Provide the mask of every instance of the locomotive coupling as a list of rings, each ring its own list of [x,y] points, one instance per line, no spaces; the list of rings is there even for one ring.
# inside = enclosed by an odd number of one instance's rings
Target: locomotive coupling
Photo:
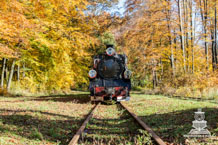
[[[114,95],[115,93],[115,88],[111,87],[106,88],[105,90],[107,94]]]

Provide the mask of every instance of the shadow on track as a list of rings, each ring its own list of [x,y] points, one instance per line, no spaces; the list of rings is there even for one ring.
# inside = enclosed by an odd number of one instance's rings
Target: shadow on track
[[[89,102],[90,102],[89,94],[71,94],[69,95],[53,95],[45,96],[35,97],[32,99],[30,100],[33,101],[48,101],[63,102],[73,102],[81,104],[85,104]]]
[[[89,94],[71,94],[67,95],[54,95],[44,96],[34,97],[36,96],[28,97],[12,97],[10,98],[15,98],[18,100],[8,101],[4,100],[0,101],[0,103],[8,102],[15,103],[19,102],[34,101],[46,101],[63,102],[71,102],[81,104],[86,104],[91,102],[90,99]],[[8,98],[7,96],[6,98]]]

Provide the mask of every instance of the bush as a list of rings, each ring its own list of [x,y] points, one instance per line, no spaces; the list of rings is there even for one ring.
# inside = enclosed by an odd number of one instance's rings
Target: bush
[[[180,88],[176,90],[175,95],[175,96],[186,97],[193,97],[193,94],[190,88],[188,87],[180,87]]]
[[[202,98],[213,99],[218,99],[218,88],[208,88],[204,89],[201,95],[202,95]]]
[[[0,96],[9,96],[10,95],[7,91],[6,89],[1,89],[0,87]]]
[[[142,88],[139,86],[133,86],[132,89],[134,91],[142,91]]]

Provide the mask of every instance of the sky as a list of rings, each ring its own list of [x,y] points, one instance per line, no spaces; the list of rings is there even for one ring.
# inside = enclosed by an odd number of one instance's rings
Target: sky
[[[127,0],[119,0],[119,1],[118,5],[113,7],[110,11],[110,13],[114,13],[119,12],[121,16],[124,14],[125,10],[124,5],[125,5],[125,1]]]
[[[119,0],[118,8],[120,8],[119,11],[119,12],[123,14],[125,10],[124,5],[126,0]]]

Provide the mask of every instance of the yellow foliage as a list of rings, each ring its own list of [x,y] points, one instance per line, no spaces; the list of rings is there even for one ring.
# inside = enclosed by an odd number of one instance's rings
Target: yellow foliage
[[[84,15],[84,11],[87,7],[88,1],[84,0],[24,0],[20,1],[14,0],[9,1],[2,1],[0,5],[0,57],[19,57],[19,65],[25,65],[25,73],[26,77],[21,80],[22,86],[26,87],[25,84],[29,84],[30,88],[25,88],[32,92],[50,90],[50,91],[57,90],[62,90],[67,88],[74,87],[78,84],[87,84],[89,79],[85,76],[88,70],[88,65],[91,58],[88,49],[90,46],[94,46],[95,38],[91,35],[93,28],[92,20],[86,21],[90,18]]]

